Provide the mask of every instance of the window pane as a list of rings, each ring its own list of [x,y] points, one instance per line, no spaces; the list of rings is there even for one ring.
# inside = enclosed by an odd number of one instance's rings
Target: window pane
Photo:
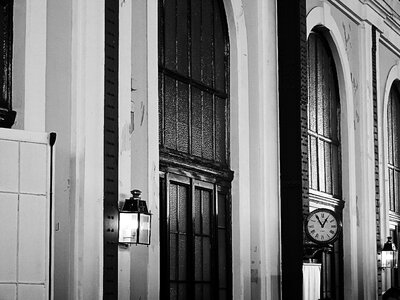
[[[175,81],[167,76],[165,76],[165,146],[172,149],[176,149],[176,143],[177,135],[176,124],[177,120],[176,115],[176,90]]]
[[[170,280],[177,280],[177,236],[176,234],[170,234],[170,276]]]
[[[203,97],[203,157],[207,159],[213,159],[213,103],[213,98],[211,94],[203,92]]]
[[[310,182],[312,183],[311,188],[317,190],[318,188],[318,166],[317,161],[318,157],[317,152],[317,141],[315,137],[311,137],[311,150],[309,153],[309,163],[311,163],[311,180]]]
[[[222,229],[218,229],[218,249],[219,267],[218,265],[219,271],[219,287],[224,289],[227,285],[227,278],[226,253],[226,231]]]
[[[397,100],[394,94],[393,96],[394,101],[392,101],[393,109],[393,149],[393,162],[394,166],[398,167],[399,165],[399,135],[400,131],[399,120],[399,116],[396,114],[400,113],[400,109],[398,101],[398,98]]]
[[[339,160],[339,153],[338,146],[332,145],[332,178],[333,190],[333,194],[336,196],[341,196],[341,184],[340,179],[341,179],[340,175]]]
[[[203,189],[202,194],[202,220],[203,228],[202,233],[205,235],[209,235],[210,233],[210,224],[211,204],[211,193],[208,191],[204,191]]]
[[[203,277],[203,267],[202,269],[203,264],[202,245],[202,239],[201,237],[195,236],[195,255],[194,259],[195,265],[195,273],[194,271],[196,281],[202,281]]]
[[[202,81],[209,86],[213,86],[213,52],[214,54],[213,37],[213,4],[211,0],[202,0],[202,28],[201,38],[202,36],[201,45],[201,55],[202,77]]]
[[[178,216],[179,230],[181,232],[186,232],[187,226],[186,219],[187,221],[187,210],[188,192],[188,188],[184,186],[179,186],[179,196],[178,194],[179,200],[179,218]]]
[[[178,299],[178,285],[175,283],[171,283],[170,286],[170,300],[173,300]]]
[[[161,73],[159,73],[158,83],[159,89],[159,106],[158,110],[159,116],[159,144],[162,145],[164,144],[163,139],[164,135],[163,131],[164,125],[164,120],[163,116],[164,112],[164,103],[163,80],[163,74]]]
[[[206,281],[210,281],[211,279],[211,243],[210,238],[206,237],[204,237],[203,240],[203,280]]]
[[[332,160],[331,153],[331,144],[329,143],[325,143],[325,154],[324,152],[325,160],[325,175],[326,181],[325,179],[326,185],[326,192],[330,194],[332,194],[332,181],[331,174],[332,170],[331,161]]]
[[[399,189],[399,172],[395,171],[394,174],[394,187],[395,193],[394,206],[394,210],[395,212],[399,212],[399,200],[400,196]]]
[[[219,292],[219,300],[223,300],[227,299],[227,294],[225,289],[220,289]]]
[[[215,65],[216,83],[216,87],[218,90],[225,91],[225,47],[224,34],[223,32],[224,26],[220,10],[218,3],[214,3],[214,8],[216,12],[215,14],[215,21],[214,19],[215,24],[214,29],[215,27],[215,37],[214,41],[215,49]]]
[[[188,85],[178,82],[178,121],[177,125],[178,135],[178,151],[185,152],[187,153],[189,149],[189,143],[188,145],[189,139],[189,108]]]
[[[201,92],[199,89],[193,88],[192,91],[192,113],[191,111],[192,117],[192,154],[201,158],[202,154],[202,127],[203,123],[202,118],[203,113],[202,110],[202,101]]]
[[[195,300],[202,300],[203,298],[203,284],[201,283],[196,283],[195,286]]]
[[[309,84],[308,93],[308,125],[310,130],[316,132],[316,74],[315,69],[316,71],[315,60],[316,55],[315,52],[315,37],[313,34],[309,36],[308,49],[309,60],[308,67]]]
[[[183,300],[189,299],[187,297],[187,284],[182,283],[184,284],[179,284],[179,290],[178,299]]]
[[[178,72],[184,75],[188,76],[188,26],[187,28],[188,23],[187,12],[187,1],[177,1],[177,14],[178,12],[177,21],[177,42],[176,46],[177,52],[177,68]]]
[[[195,80],[200,81],[201,79],[201,52],[200,54],[201,46],[201,6],[202,0],[192,0],[191,3],[191,45],[192,45],[191,49],[192,53],[191,60],[191,68],[192,76]]]
[[[393,164],[393,120],[392,116],[393,112],[392,107],[393,107],[392,102],[393,102],[392,97],[392,93],[390,93],[390,99],[388,105],[388,122],[387,126],[388,130],[388,148],[389,164]]]
[[[218,226],[223,228],[226,227],[226,207],[225,200],[226,202],[226,197],[224,194],[220,193],[218,193]]]
[[[170,184],[170,193],[169,198],[170,196],[169,203],[169,221],[170,231],[172,232],[176,232],[177,230],[177,210],[178,190],[178,186],[174,184]]]
[[[203,300],[207,300],[212,299],[211,294],[211,285],[209,284],[203,284]]]
[[[389,194],[390,206],[390,210],[394,211],[394,182],[393,169],[389,169]]]
[[[324,78],[323,78],[325,69],[324,71],[325,66],[323,65],[324,49],[322,43],[319,38],[318,40],[317,38],[317,49],[316,54],[317,54],[316,58],[317,58],[316,62],[317,72],[317,79],[316,77],[317,83],[316,89],[317,91],[317,97],[316,101],[317,109],[317,133],[321,135],[323,135],[323,117],[324,119],[323,108],[324,94],[326,90]]]
[[[186,277],[187,263],[187,250],[186,235],[179,235],[179,265],[178,263],[179,271],[179,280],[186,280],[187,276]]]
[[[226,104],[226,100],[218,97],[216,97],[216,139],[215,137],[216,143],[216,161],[223,162],[221,163],[226,163],[226,133],[225,135],[226,125],[225,121],[226,119],[226,109],[225,111]]]
[[[325,192],[325,158],[324,153],[325,155],[324,148],[324,142],[320,140],[318,142],[318,170],[319,186],[319,190]]]
[[[165,31],[165,66],[172,70],[176,70],[176,0],[167,0],[169,1],[164,1],[165,15],[164,21]]]
[[[201,234],[201,221],[202,223],[201,216],[201,191],[198,189],[196,189],[195,192],[195,197],[193,207],[194,205],[194,218],[195,230],[195,234]]]

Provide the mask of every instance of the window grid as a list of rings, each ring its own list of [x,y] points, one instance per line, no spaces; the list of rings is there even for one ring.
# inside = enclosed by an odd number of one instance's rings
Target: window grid
[[[169,267],[168,294],[161,292],[162,298],[171,299],[231,299],[231,264],[230,241],[230,221],[228,189],[215,184],[191,179],[185,176],[178,176],[167,172],[161,182],[161,189],[165,189],[167,198],[161,196],[162,208],[167,210],[167,238],[166,242],[170,245],[165,251],[162,261],[166,258]],[[164,292],[166,287],[164,282]]]
[[[161,151],[165,153],[175,152],[181,155],[199,160],[210,161],[217,166],[227,166],[229,159],[229,122],[228,73],[229,53],[226,24],[222,12],[220,0],[199,0],[181,1],[171,0],[163,1],[159,0],[159,7],[160,24],[159,29],[159,76],[160,86],[159,103],[160,133],[159,140]]]
[[[309,88],[308,123],[309,186],[311,190],[318,191],[337,198],[341,198],[340,152],[339,129],[338,114],[339,116],[339,104],[337,90],[337,85],[336,72],[331,54],[323,38],[317,33],[312,33],[309,38],[308,49],[309,58],[308,69]]]
[[[391,88],[389,96],[388,111],[388,165],[387,163],[389,178],[389,210],[395,214],[400,215],[400,209],[399,204],[400,200],[400,191],[399,193],[400,185],[400,141],[399,137],[400,131],[400,94],[397,86],[398,82],[395,82]]]

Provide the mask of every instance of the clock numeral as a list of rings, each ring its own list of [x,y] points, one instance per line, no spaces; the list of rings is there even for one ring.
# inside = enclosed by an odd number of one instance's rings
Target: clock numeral
[[[312,230],[311,232],[312,234],[315,233],[315,230]]]
[[[331,232],[329,233],[334,234],[334,231],[332,230],[329,231]]]
[[[316,238],[320,237],[319,236],[318,232],[315,237]]]
[[[331,223],[335,221],[334,219],[331,219],[330,222]]]
[[[321,235],[321,240],[324,240],[325,239],[324,235]]]
[[[331,225],[332,228],[336,228],[338,226],[334,225]]]
[[[314,225],[309,225],[308,228],[314,228]]]
[[[322,212],[321,217],[324,218],[324,213],[323,214]]]

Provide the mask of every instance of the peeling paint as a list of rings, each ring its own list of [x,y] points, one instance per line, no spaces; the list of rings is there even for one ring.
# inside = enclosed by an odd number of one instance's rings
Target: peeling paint
[[[353,90],[354,95],[357,92],[358,88],[359,85],[357,80],[355,76],[353,76],[353,73],[350,73]]]
[[[129,133],[132,134],[134,130],[134,111],[131,111],[131,120],[129,128]]]
[[[68,191],[70,189],[71,185],[71,180],[72,179],[68,178],[66,184],[66,188],[65,186],[64,192]]]
[[[145,106],[142,100],[140,109],[141,113],[141,121],[140,126],[144,126],[143,125],[145,114]]]
[[[342,23],[343,31],[344,32],[345,46],[346,51],[350,50],[352,47],[350,35],[351,30],[351,26],[352,25],[348,24],[347,28],[345,23]]]

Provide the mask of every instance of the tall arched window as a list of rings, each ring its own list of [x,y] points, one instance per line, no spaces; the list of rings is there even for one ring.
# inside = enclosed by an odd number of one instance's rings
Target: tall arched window
[[[336,71],[332,55],[322,35],[318,33],[312,33],[309,38],[308,44],[309,58],[309,90],[308,113],[309,157],[309,182],[310,194],[313,195],[318,192],[340,199],[341,195],[340,152],[339,109],[339,100]]]
[[[399,238],[400,210],[400,100],[399,81],[395,81],[390,89],[387,114],[388,146],[388,164],[387,164],[389,179],[389,210],[390,232],[394,243],[398,246]],[[399,286],[399,281],[398,270],[393,270],[391,278],[392,282],[392,286]]]
[[[161,298],[170,299],[227,299],[232,298],[230,184],[233,174],[229,167],[229,47],[227,24],[221,0],[159,0],[159,102],[160,192],[160,208],[161,218],[160,227],[161,249]]]
[[[308,158],[309,204],[310,208],[328,207],[341,216],[343,207],[341,179],[340,148],[340,107],[337,76],[334,60],[328,44],[322,33],[314,30],[310,35],[308,41]],[[334,243],[331,253],[324,252],[318,259],[322,265],[321,299],[343,299],[343,278],[342,274],[343,268],[342,240],[340,239]]]

